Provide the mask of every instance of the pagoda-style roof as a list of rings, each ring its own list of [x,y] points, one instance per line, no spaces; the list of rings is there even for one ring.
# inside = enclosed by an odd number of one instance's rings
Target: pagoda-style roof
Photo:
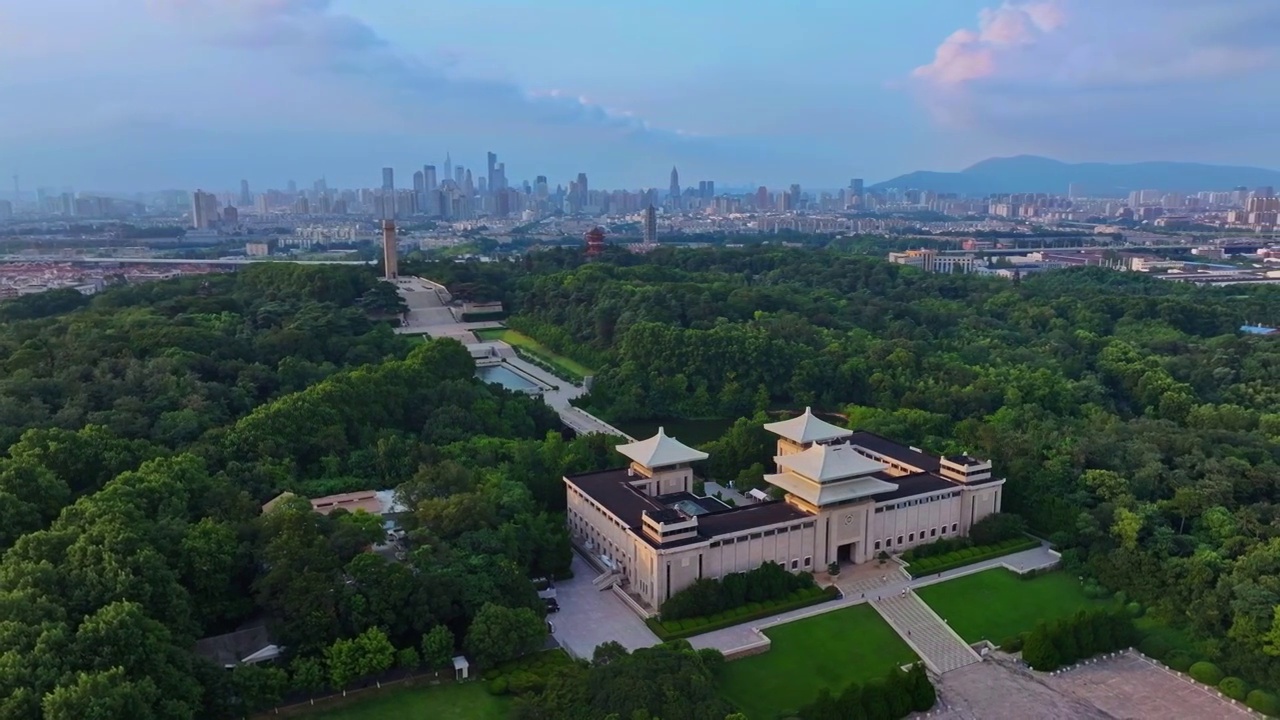
[[[870,475],[825,483],[817,483],[789,471],[778,474],[767,474],[763,477],[768,483],[808,502],[819,507],[870,497],[898,490],[898,485]]]
[[[656,435],[647,439],[617,446],[617,451],[642,466],[648,468],[657,468],[704,460],[708,458],[708,454],[686,445],[666,435],[664,429],[660,427]]]
[[[775,456],[774,460],[780,468],[815,482],[825,483],[868,475],[886,470],[886,466],[859,453],[850,445],[814,445],[803,452],[786,455]]]
[[[815,416],[809,407],[806,407],[804,413],[788,420],[764,424],[766,430],[798,444],[807,444],[828,441],[851,436],[854,432],[825,421]]]

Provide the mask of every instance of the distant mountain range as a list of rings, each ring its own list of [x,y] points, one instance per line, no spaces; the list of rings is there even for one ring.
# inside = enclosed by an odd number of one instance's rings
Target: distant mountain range
[[[1123,196],[1134,190],[1155,190],[1177,192],[1193,192],[1205,190],[1224,191],[1237,187],[1280,186],[1280,171],[1251,167],[1237,167],[1175,162],[1149,162],[1129,164],[1088,163],[1070,164],[1043,157],[1024,155],[1012,157],[987,159],[957,173],[917,171],[871,186],[872,191],[890,188],[926,190],[982,197],[994,193],[1035,192],[1065,195],[1073,183],[1082,194],[1094,196]]]

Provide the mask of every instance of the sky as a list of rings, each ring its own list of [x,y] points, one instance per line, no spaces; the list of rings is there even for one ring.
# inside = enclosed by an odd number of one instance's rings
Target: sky
[[[546,174],[553,186],[586,171],[593,187],[666,187],[673,164],[686,184],[713,178],[719,186],[843,187],[855,176],[872,183],[917,169],[952,171],[992,156],[1036,154],[1071,162],[1169,160],[1280,167],[1280,73],[1280,0],[805,0],[647,0],[642,3],[551,0],[0,0],[0,176],[20,175],[24,189],[42,186],[87,190],[232,189],[246,178],[256,190],[325,177],[331,187],[376,187],[382,166],[395,167],[399,186],[424,164],[442,165],[445,157],[482,172],[486,150],[498,153],[514,183]]]

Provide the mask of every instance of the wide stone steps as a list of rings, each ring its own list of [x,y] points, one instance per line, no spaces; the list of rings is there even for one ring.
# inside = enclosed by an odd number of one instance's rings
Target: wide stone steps
[[[872,605],[881,615],[921,657],[929,668],[940,674],[978,662],[982,659],[948,627],[937,616],[928,606],[913,593],[908,592],[905,596],[896,595],[875,601]]]

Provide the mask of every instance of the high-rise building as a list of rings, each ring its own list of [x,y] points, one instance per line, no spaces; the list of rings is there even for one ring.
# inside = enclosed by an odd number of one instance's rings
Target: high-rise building
[[[438,186],[436,170],[436,166],[432,165],[425,165],[423,170],[424,174],[425,190],[428,192],[433,192],[437,190]]]
[[[446,153],[446,159],[443,166],[443,175],[446,180],[453,178],[453,166],[450,154]]]
[[[576,184],[577,196],[576,206],[579,211],[583,210],[589,203],[589,196],[588,181],[586,173],[580,172],[577,176]]]
[[[668,197],[674,207],[678,208],[680,204],[681,192],[677,168],[674,165],[670,174],[669,192]]]
[[[387,191],[394,190],[394,172],[393,168],[387,167],[382,168],[382,190]]]
[[[222,211],[222,221],[224,225],[233,226],[238,224],[238,211],[235,206],[228,204]]]
[[[240,182],[239,204],[246,207],[252,205],[252,197],[247,179],[242,179]]]
[[[397,238],[395,222],[390,219],[384,219],[382,223],[384,262],[384,275],[386,279],[394,281],[398,276],[398,257]]]
[[[497,161],[497,155],[491,151],[487,153],[487,172],[485,178],[488,192],[495,193],[499,189],[495,177]]]
[[[297,184],[295,180],[288,180],[287,187],[288,193],[292,195],[296,195],[297,191]]]
[[[653,205],[649,205],[645,211],[644,220],[644,243],[652,245],[656,243],[657,226],[656,210]]]
[[[206,193],[198,189],[192,195],[192,207],[191,211],[192,225],[195,229],[204,230],[211,228],[218,218],[218,203],[215,195],[211,193]]]
[[[415,197],[418,211],[425,212],[426,199],[425,172],[420,170],[414,173],[413,180]]]
[[[769,192],[766,186],[759,186],[755,195],[755,206],[757,210],[766,210],[770,208],[770,199]]]
[[[460,188],[463,186],[466,173],[467,172],[463,166],[459,165],[454,167],[454,174],[453,179]]]
[[[861,178],[855,178],[851,180],[850,187],[853,196],[860,199],[864,194],[864,180]]]

